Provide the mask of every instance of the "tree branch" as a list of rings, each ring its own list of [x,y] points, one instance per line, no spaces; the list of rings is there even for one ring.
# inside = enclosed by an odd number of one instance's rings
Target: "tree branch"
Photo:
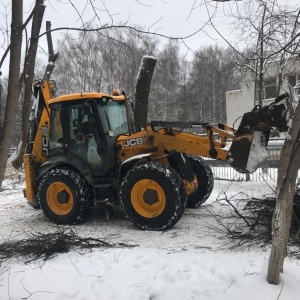
[[[32,19],[35,12],[38,8],[39,3],[36,3],[35,6],[28,17],[23,25],[22,25],[20,30],[23,31],[26,27],[30,21]],[[11,44],[9,44],[2,57],[0,63],[0,69],[1,69],[4,62],[11,48]]]
[[[203,29],[205,25],[200,28],[196,31],[186,36],[182,37],[178,36],[176,37],[162,34],[154,32],[148,31],[140,30],[132,26],[122,25],[106,25],[96,28],[86,28],[66,27],[60,27],[52,29],[41,34],[39,37],[41,37],[45,35],[49,32],[61,31],[65,30],[70,31],[91,32],[100,31],[110,29],[124,29],[124,28],[135,32],[145,34],[157,36],[165,38],[172,40],[182,40],[187,39],[195,35]]]

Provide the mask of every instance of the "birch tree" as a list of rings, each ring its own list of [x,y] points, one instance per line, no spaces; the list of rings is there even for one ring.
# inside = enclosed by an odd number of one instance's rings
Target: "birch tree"
[[[180,51],[177,41],[168,41],[161,50],[157,54],[157,64],[153,79],[152,89],[150,95],[149,108],[149,119],[154,120],[178,120],[177,116],[177,112],[180,108],[181,104],[178,98],[179,96],[180,79],[181,69],[181,59],[179,51]]]
[[[210,46],[196,51],[195,56],[193,60],[188,82],[188,91],[190,94],[190,100],[188,108],[188,115],[191,120],[196,120],[204,122],[226,122],[226,102],[225,93],[226,91],[238,88],[239,79],[235,70],[235,58],[232,51],[228,49],[223,49],[217,46],[214,47]]]
[[[270,284],[279,284],[280,280],[280,273],[283,272],[283,267],[284,259],[287,253],[287,245],[290,234],[290,230],[293,207],[293,201],[297,176],[300,165],[300,146],[299,142],[300,138],[300,103],[299,101],[286,139],[281,154],[280,163],[278,171],[277,192],[277,197],[275,210],[273,215],[272,228],[272,244],[267,279]]]
[[[265,80],[268,76],[268,66],[276,61],[277,67],[278,79],[275,83],[275,88],[271,98],[274,98],[282,92],[282,86],[284,73],[291,73],[290,65],[286,63],[289,58],[299,54],[300,50],[298,39],[299,35],[299,20],[300,8],[291,8],[283,5],[276,0],[267,0],[249,1],[245,0],[240,3],[235,13],[230,16],[234,18],[233,31],[237,34],[236,38],[238,42],[229,42],[229,40],[225,39],[239,56],[239,65],[242,66],[247,73],[253,73],[251,78],[255,83],[255,88],[253,98],[260,106],[263,106],[263,100],[271,97],[265,91]],[[239,45],[243,45],[244,49],[240,49]]]
[[[58,46],[58,50],[60,54],[60,58],[57,62],[53,77],[60,83],[58,87],[61,93],[67,93],[77,91],[100,91],[111,92],[115,89],[124,90],[127,95],[134,95],[135,87],[135,82],[140,63],[144,55],[154,55],[156,46],[156,43],[148,37],[142,36],[136,36],[126,29],[116,29],[116,30],[96,32],[83,32],[77,37],[66,35],[64,39],[59,41]]]

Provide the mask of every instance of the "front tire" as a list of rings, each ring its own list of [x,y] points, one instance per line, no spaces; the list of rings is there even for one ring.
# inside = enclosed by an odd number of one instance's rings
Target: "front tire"
[[[198,182],[198,188],[193,194],[188,197],[187,202],[187,207],[190,208],[195,208],[199,206],[205,202],[209,197],[212,191],[214,184],[214,180],[212,171],[209,165],[205,162],[203,158],[195,156],[189,156],[190,162],[193,170],[197,178]]]
[[[183,214],[186,206],[186,195],[183,183],[177,172],[171,168],[163,164],[155,162],[149,162],[135,166],[131,169],[124,178],[121,185],[119,195],[121,204],[128,219],[136,226],[144,230],[154,230],[159,231],[168,229],[174,226],[179,220]]]
[[[79,223],[87,217],[90,213],[94,204],[94,200],[91,187],[83,177],[76,171],[67,167],[56,167],[44,173],[39,182],[37,199],[46,217],[51,221],[57,224],[66,224],[71,225]]]

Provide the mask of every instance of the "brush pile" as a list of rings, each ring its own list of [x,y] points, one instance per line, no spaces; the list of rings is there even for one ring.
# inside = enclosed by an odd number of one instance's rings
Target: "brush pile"
[[[219,216],[217,220],[219,224],[218,231],[224,233],[223,237],[229,239],[232,243],[231,248],[242,247],[250,248],[258,245],[264,247],[271,242],[272,236],[272,217],[276,202],[276,197],[267,197],[262,199],[256,198],[238,200],[234,199],[224,199],[232,209],[230,217],[223,218]],[[290,232],[289,249],[289,254],[294,257],[300,258],[300,192],[296,192],[294,198],[293,212]]]
[[[30,234],[30,237],[26,239],[14,241],[8,241],[0,244],[0,260],[6,260],[15,257],[24,257],[26,263],[39,259],[43,259],[44,261],[53,257],[58,253],[66,253],[72,250],[100,248],[110,248],[119,246],[126,247],[134,247],[130,245],[118,244],[113,245],[102,240],[89,237],[85,238],[80,237],[72,230],[66,231],[62,229],[58,229],[55,233],[42,233]]]

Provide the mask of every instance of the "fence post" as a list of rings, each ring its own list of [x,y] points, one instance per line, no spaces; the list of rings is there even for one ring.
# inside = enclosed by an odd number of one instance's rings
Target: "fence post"
[[[246,181],[250,181],[250,173],[246,173]]]

